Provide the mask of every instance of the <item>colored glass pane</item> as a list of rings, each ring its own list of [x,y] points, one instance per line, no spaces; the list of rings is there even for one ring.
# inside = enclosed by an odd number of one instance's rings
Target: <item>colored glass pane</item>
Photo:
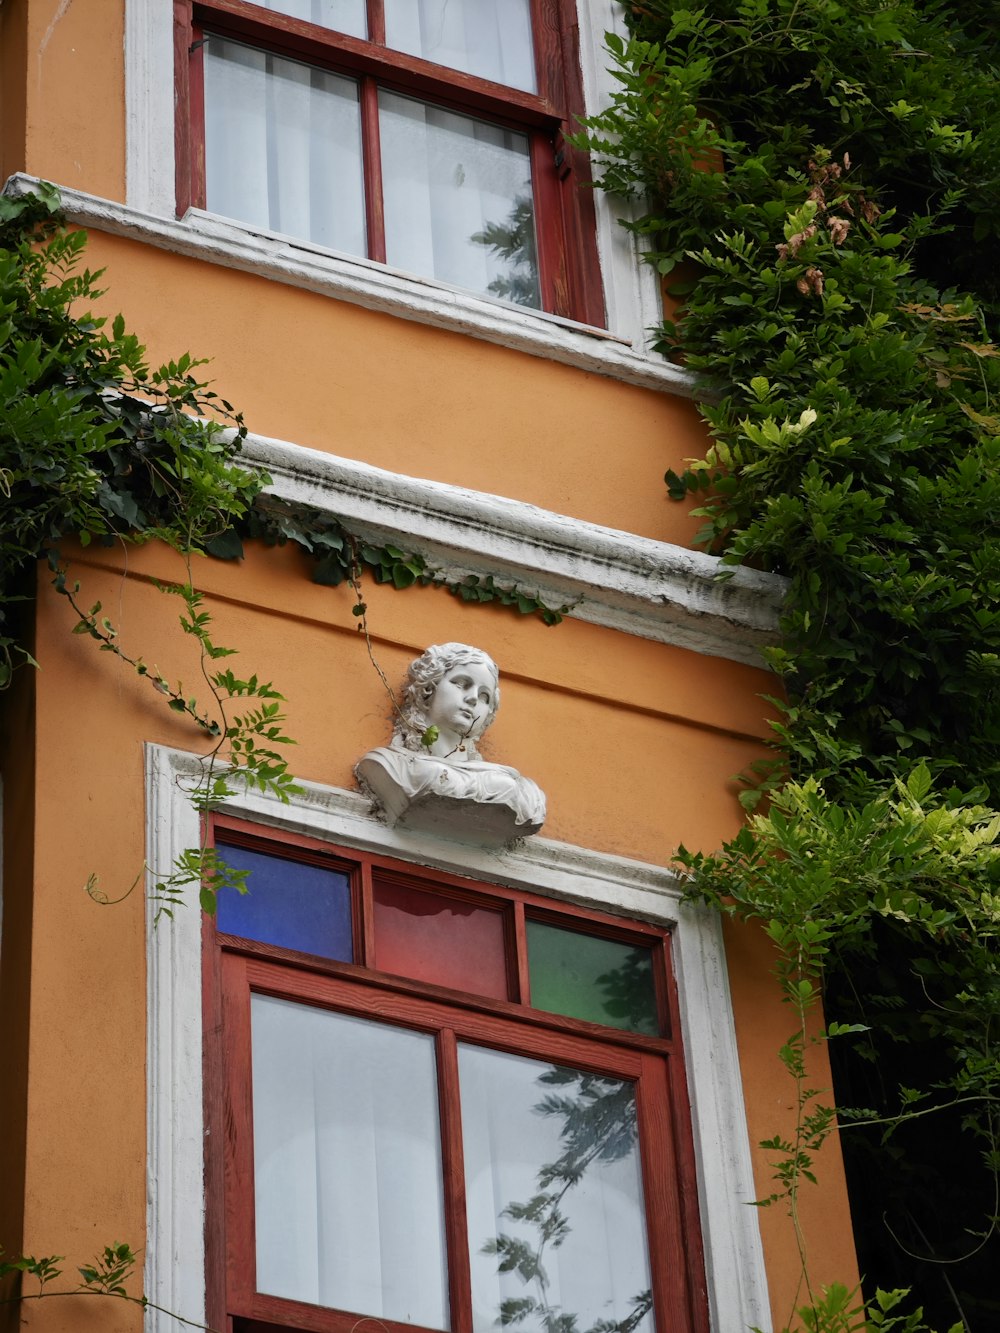
[[[527,921],[527,936],[531,1003],[534,1008],[654,1036],[659,1030],[651,954],[649,949],[534,921]]]
[[[502,999],[509,998],[505,958],[503,917],[500,911],[475,905],[449,896],[376,879],[373,889],[375,957],[374,966],[380,970],[481,995]]]
[[[245,896],[229,889],[220,892],[217,909],[217,928],[221,932],[343,961],[353,960],[350,882],[346,873],[283,858],[237,846],[220,844],[217,849],[221,857],[235,869],[249,871]]]
[[[430,1036],[256,993],[251,998],[257,1287],[262,1292],[375,1317],[445,1330],[449,1328],[440,1132],[434,1038]]]
[[[630,1082],[465,1044],[458,1047],[474,1333],[488,1333],[511,1324],[530,1333],[543,1329],[626,1329],[646,1333],[652,1329],[650,1274],[639,1158],[635,1086]]]

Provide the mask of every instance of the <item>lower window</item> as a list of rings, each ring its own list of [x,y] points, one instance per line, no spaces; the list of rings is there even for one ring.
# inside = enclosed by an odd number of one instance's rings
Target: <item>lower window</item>
[[[676,1041],[668,942],[657,929],[562,907],[537,897],[306,843],[267,843],[246,826],[218,825],[216,844],[235,869],[247,871],[248,897],[222,896],[217,920],[206,918],[208,1010],[208,1142],[226,1147],[207,1156],[217,1312],[248,1333],[278,1326],[346,1333],[365,1325],[476,1333],[509,1327],[531,1333],[648,1333],[707,1328],[684,1084]]]

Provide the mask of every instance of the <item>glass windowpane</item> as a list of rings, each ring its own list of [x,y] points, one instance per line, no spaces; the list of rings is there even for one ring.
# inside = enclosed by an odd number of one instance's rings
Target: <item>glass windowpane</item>
[[[361,38],[367,38],[367,25],[365,0],[254,0],[255,3],[266,9],[310,22],[329,29]]]
[[[386,41],[388,46],[458,70],[529,92],[536,92],[536,84],[529,0],[385,0]]]
[[[430,1036],[262,995],[251,996],[257,1290],[281,1297],[442,1330],[449,1329],[441,1158],[434,1040]]]
[[[375,967],[395,974],[500,999],[509,999],[505,957],[503,917],[500,911],[480,907],[447,896],[376,879],[373,887]]]
[[[387,263],[399,268],[536,309],[540,303],[529,144],[528,135],[382,90],[379,100]]]
[[[235,846],[219,844],[216,850],[232,868],[249,871],[245,896],[228,889],[219,894],[216,919],[218,931],[347,962],[353,958],[350,882],[347,874]]]
[[[459,1048],[459,1060],[474,1333],[491,1333],[499,1327],[514,1326],[522,1333],[549,1333],[553,1329],[628,1328],[631,1333],[652,1333],[650,1278],[638,1145],[635,1088],[628,1082],[463,1044]]]
[[[651,950],[535,921],[526,922],[531,1003],[536,1008],[644,1034],[659,1035]]]
[[[204,48],[206,207],[211,211],[261,228],[281,232],[355,255],[366,255],[359,96],[357,81],[212,35]]]

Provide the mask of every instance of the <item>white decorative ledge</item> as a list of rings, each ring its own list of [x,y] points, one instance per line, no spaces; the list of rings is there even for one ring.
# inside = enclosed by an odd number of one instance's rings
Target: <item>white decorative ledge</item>
[[[654,356],[635,351],[627,340],[602,330],[550,315],[486,299],[453,287],[273,233],[260,231],[200,210],[192,210],[181,220],[160,216],[64,186],[58,186],[64,211],[70,222],[204,261],[251,273],[369,309],[468,336],[641,387],[688,397],[694,395],[695,376]],[[3,192],[14,197],[35,191],[40,183],[37,177],[19,173],[9,178]]]
[[[570,616],[628,633],[761,667],[760,649],[777,641],[779,613],[787,582],[779,576],[741,567],[720,581],[721,562],[716,557],[565,516],[515,500],[402,475],[290,443],[252,435],[244,443],[243,460],[268,470],[274,482],[265,493],[342,521],[355,536],[419,553],[451,579],[489,574],[533,592],[554,609],[567,604]]]

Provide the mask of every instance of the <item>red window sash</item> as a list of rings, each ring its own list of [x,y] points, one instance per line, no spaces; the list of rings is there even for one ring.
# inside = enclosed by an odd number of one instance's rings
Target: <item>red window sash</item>
[[[254,1257],[249,1001],[250,989],[438,1034],[439,1093],[446,1199],[446,1225],[454,1333],[468,1333],[466,1312],[471,1309],[456,1054],[457,1040],[470,1039],[490,1047],[638,1080],[640,1143],[657,1330],[708,1333],[707,1300],[689,1105],[683,1067],[670,1036],[651,1037],[530,1009],[525,922],[530,918],[650,947],[662,1033],[679,1032],[678,1001],[670,964],[669,940],[658,927],[564,906],[522,890],[488,886],[440,871],[419,873],[410,864],[361,852],[339,854],[322,841],[301,835],[262,836],[261,826],[215,814],[211,822],[231,842],[334,867],[351,874],[356,964],[338,963],[217,935],[213,918],[205,916],[204,988],[205,1050],[208,1322],[223,1330],[228,1316],[239,1316],[240,1333],[274,1333],[280,1326],[312,1329],[319,1333],[351,1333],[360,1317],[252,1292]],[[389,877],[505,911],[512,1000],[508,1003],[375,972],[367,965],[373,957],[372,870]],[[392,1325],[389,1333],[415,1333],[410,1326]]]
[[[365,76],[360,85],[362,133],[363,176],[368,257],[383,264],[386,260],[386,253],[378,97],[378,85],[374,78]]]
[[[254,1278],[256,1249],[254,1211],[250,996],[258,992],[436,1035],[449,1276],[453,1333],[471,1333],[471,1283],[468,1259],[457,1059],[458,1039],[635,1082],[646,1222],[657,1329],[667,1333],[704,1333],[699,1292],[691,1290],[692,1266],[700,1261],[696,1212],[693,1216],[680,1168],[676,1091],[671,1086],[671,1057],[667,1054],[623,1047],[575,1034],[517,1025],[502,1017],[384,989],[359,987],[344,978],[295,973],[284,966],[227,952],[222,956],[222,1023],[225,1034],[226,1071],[220,1107],[224,1129],[225,1256],[230,1316],[324,1333],[350,1333],[365,1312],[338,1311],[256,1292]],[[414,1327],[378,1317],[390,1333],[414,1333]]]

